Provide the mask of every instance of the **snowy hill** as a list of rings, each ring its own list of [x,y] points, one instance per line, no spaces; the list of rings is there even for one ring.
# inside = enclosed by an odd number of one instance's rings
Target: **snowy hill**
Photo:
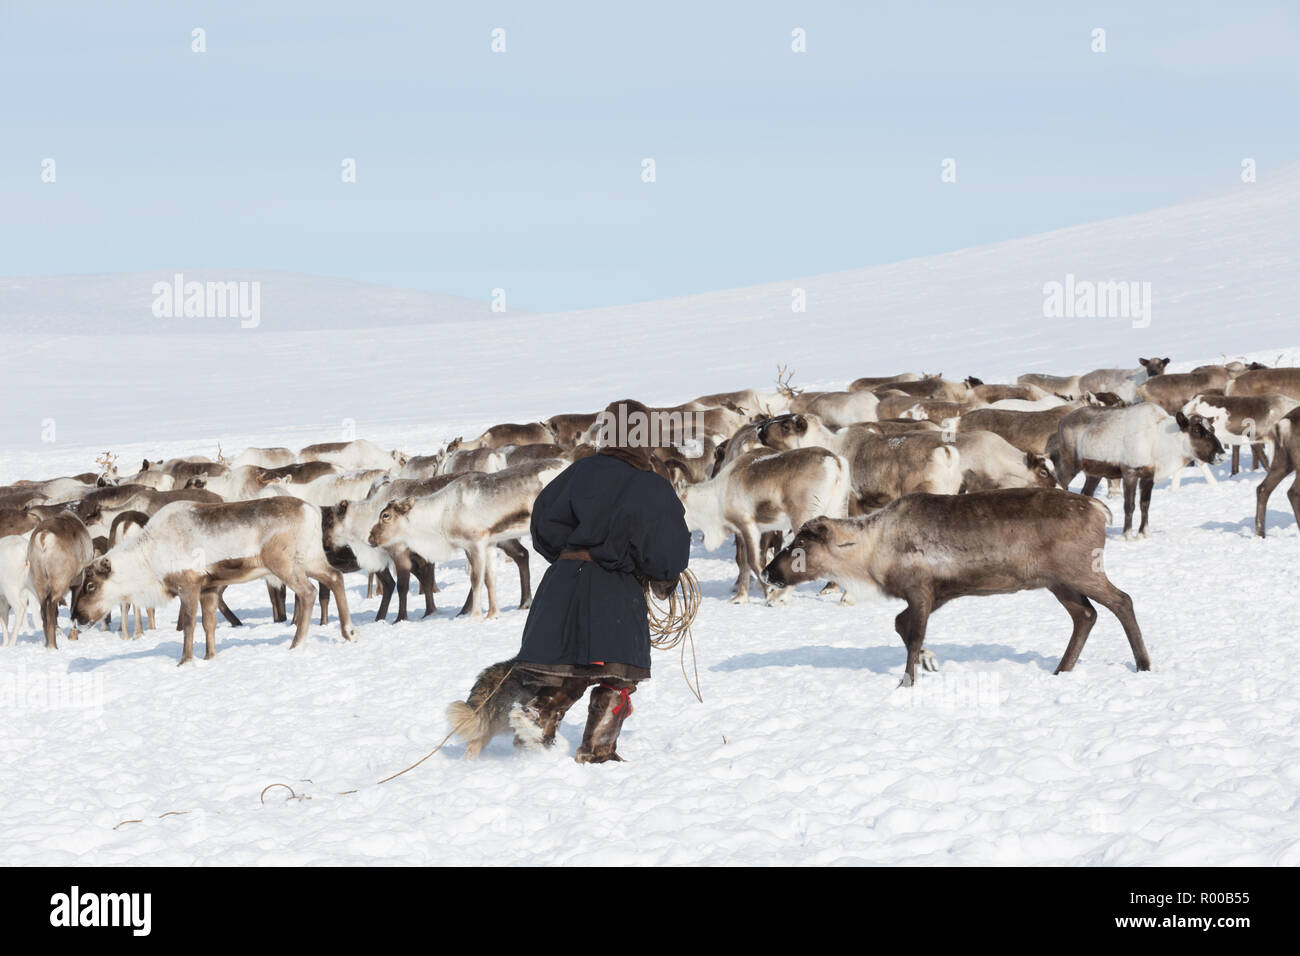
[[[360,435],[415,425],[453,433],[497,421],[534,419],[563,411],[588,410],[629,394],[657,403],[733,387],[771,384],[778,362],[794,367],[799,384],[829,384],[900,368],[991,380],[1029,370],[1070,371],[1130,364],[1147,352],[1198,360],[1300,345],[1300,165],[1291,165],[1209,196],[1166,208],[959,252],[875,267],[655,302],[558,314],[494,314],[481,304],[304,276],[264,274],[262,321],[246,330],[234,319],[191,321],[187,334],[160,334],[186,325],[152,316],[150,285],[172,274],[0,280],[0,326],[11,340],[4,387],[9,413],[0,424],[0,440],[9,447],[40,448],[42,420],[55,419],[60,442],[107,446],[135,440],[201,440],[289,431],[330,438],[350,419]],[[1152,310],[1145,328],[1125,318],[1045,318],[1043,286],[1071,275],[1085,281],[1151,283]],[[806,292],[807,311],[791,311],[796,289]],[[203,321],[224,323],[220,332],[201,332]],[[194,273],[186,279],[242,277]]]

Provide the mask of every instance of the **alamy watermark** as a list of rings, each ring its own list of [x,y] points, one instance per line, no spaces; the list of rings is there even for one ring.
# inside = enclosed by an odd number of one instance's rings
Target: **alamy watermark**
[[[260,281],[186,281],[183,274],[177,272],[170,281],[160,281],[153,284],[151,291],[153,296],[152,313],[156,318],[239,318],[241,327],[246,329],[255,328],[260,324]]]
[[[1098,281],[1077,279],[1073,273],[1068,273],[1063,282],[1054,280],[1043,285],[1043,315],[1047,318],[1097,318],[1130,319],[1133,328],[1145,328],[1150,325],[1152,316],[1152,282],[1124,281]]]
[[[606,410],[598,413],[599,445],[606,446],[658,448],[676,446],[684,456],[694,458],[703,454],[703,445],[697,438],[707,432],[703,411],[659,410],[640,410],[619,402],[616,413]]]

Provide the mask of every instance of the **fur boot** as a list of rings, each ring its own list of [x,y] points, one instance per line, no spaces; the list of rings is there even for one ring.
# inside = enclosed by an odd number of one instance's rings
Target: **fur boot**
[[[600,684],[591,691],[588,718],[581,745],[575,757],[578,763],[595,763],[624,760],[616,751],[616,746],[621,727],[632,711],[630,695],[635,689],[635,682],[621,682],[617,685]]]

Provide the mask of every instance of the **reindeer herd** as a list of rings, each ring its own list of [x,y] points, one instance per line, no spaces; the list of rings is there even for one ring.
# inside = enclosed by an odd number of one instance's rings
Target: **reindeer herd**
[[[1168,358],[1152,358],[1131,369],[1102,369],[1075,376],[1023,375],[1014,383],[994,384],[911,373],[858,379],[839,392],[794,389],[784,368],[774,389],[710,394],[676,406],[651,409],[655,469],[674,484],[689,524],[712,552],[734,537],[738,575],[731,600],[746,602],[756,581],[770,604],[787,602],[794,584],[819,579],[846,593],[870,589],[907,602],[894,624],[907,649],[904,685],[932,661],[922,647],[930,613],[957,596],[1046,588],[1062,603],[1074,625],[1059,671],[1074,666],[1101,604],[1121,620],[1139,670],[1151,666],[1129,596],[1110,583],[1100,565],[1109,509],[1092,497],[1103,478],[1122,488],[1125,538],[1140,507],[1139,537],[1148,534],[1152,487],[1192,464],[1208,470],[1231,447],[1236,475],[1243,444],[1268,471],[1257,492],[1256,532],[1263,537],[1268,495],[1300,462],[1300,369],[1228,363],[1167,375]],[[436,608],[436,564],[465,557],[471,583],[460,614],[498,616],[494,550],[505,552],[519,569],[521,609],[530,605],[529,553],[525,544],[533,502],[543,487],[573,461],[596,452],[610,424],[606,413],[574,413],[534,423],[496,425],[471,441],[456,440],[433,454],[411,456],[361,440],[288,448],[248,448],[236,457],[145,460],[134,474],[122,474],[107,453],[96,472],[0,486],[0,623],[8,647],[38,610],[46,647],[57,648],[59,605],[70,607],[70,637],[117,612],[120,637],[138,637],[159,606],[178,598],[183,664],[193,659],[194,630],[201,619],[208,658],[215,656],[218,619],[241,625],[222,595],[232,585],[264,578],[273,620],[287,621],[287,592],[293,591],[294,648],[305,639],[319,594],[324,625],[332,595],[344,639],[355,640],[343,576],[363,572],[381,590],[377,620],[387,620],[396,594],[396,621],[404,620],[413,576],[429,616]],[[1299,478],[1287,494],[1300,524]],[[1065,489],[1082,472],[1082,496]]]

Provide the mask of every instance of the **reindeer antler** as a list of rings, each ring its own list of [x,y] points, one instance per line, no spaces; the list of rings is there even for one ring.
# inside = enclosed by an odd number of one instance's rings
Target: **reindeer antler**
[[[107,472],[110,468],[114,466],[117,460],[118,456],[106,450],[99,458],[95,459],[96,464],[98,464],[104,472]]]
[[[777,370],[778,374],[777,391],[786,398],[793,398],[799,394],[804,390],[795,388],[791,384],[794,372],[785,365],[778,365]]]
[[[218,444],[218,452],[216,462],[223,464],[227,464],[226,460],[224,459],[222,446],[220,442]]]

